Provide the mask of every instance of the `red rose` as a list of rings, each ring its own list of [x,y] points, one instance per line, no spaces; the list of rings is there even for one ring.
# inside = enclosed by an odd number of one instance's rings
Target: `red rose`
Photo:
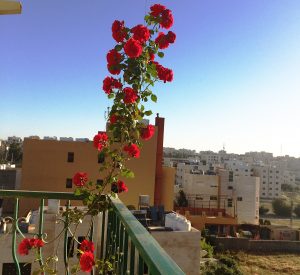
[[[118,116],[114,114],[113,113],[110,117],[110,124],[115,124],[117,122],[118,118]]]
[[[173,16],[170,10],[168,9],[167,9],[162,12],[161,22],[160,23],[161,27],[168,29],[173,25],[174,21]]]
[[[133,39],[134,39],[142,43],[144,43],[148,40],[150,36],[150,32],[148,28],[140,24],[131,29],[131,31],[133,34]]]
[[[157,46],[161,49],[164,49],[168,47],[169,46],[169,42],[168,38],[164,33],[160,32],[155,40],[155,43],[159,45]]]
[[[135,58],[139,57],[142,53],[143,48],[140,42],[132,38],[130,38],[125,44],[124,46],[124,50],[127,55],[131,58]]]
[[[149,61],[154,61],[155,57],[154,53],[150,52],[149,53]]]
[[[125,95],[124,94],[124,99],[123,99],[125,104],[130,104],[135,102],[138,98],[137,92],[133,89],[129,87],[127,87],[123,89],[123,91]]]
[[[110,94],[112,91],[113,82],[114,78],[112,77],[106,77],[103,81],[103,90],[104,90],[106,94]]]
[[[43,247],[44,245],[44,241],[42,239],[36,238],[32,238],[30,241],[32,242],[33,240],[33,244],[32,247],[39,248]]]
[[[116,182],[112,183],[111,187],[111,191],[115,193],[120,193],[129,191],[128,190],[128,188],[124,182],[120,180],[117,181],[119,182]]]
[[[78,172],[74,175],[73,180],[73,182],[76,186],[81,187],[85,185],[88,179],[87,177],[87,173],[83,172]]]
[[[24,238],[20,243],[18,247],[18,253],[21,255],[28,255],[29,253],[29,251],[32,247],[30,240],[31,239],[25,238]]]
[[[123,150],[128,153],[128,154],[130,157],[139,158],[140,154],[140,151],[137,145],[136,144],[132,144],[130,145],[124,146]]]
[[[120,64],[122,57],[122,56],[119,52],[114,49],[110,50],[107,54],[107,61],[109,65],[116,65]]]
[[[154,4],[154,5],[150,7],[151,12],[149,13],[153,16],[156,17],[160,15],[166,8],[166,7],[160,4]]]
[[[110,94],[111,93],[113,88],[117,88],[118,89],[122,88],[122,86],[121,82],[120,82],[116,79],[112,77],[106,77],[103,81],[103,90],[104,90],[106,94]]]
[[[167,35],[168,42],[170,43],[174,43],[176,39],[176,34],[174,32],[170,31],[169,31]]]
[[[87,251],[94,252],[95,246],[94,248],[94,243],[91,241],[89,241],[85,239],[85,240],[82,241],[80,246],[80,250],[84,252],[89,252]]]
[[[119,66],[107,64],[107,66],[108,70],[111,74],[116,75],[120,74],[121,70],[120,68],[117,67]]]
[[[164,81],[165,84],[167,81],[170,82],[173,80],[173,71],[170,69],[164,67],[158,63],[154,61],[153,63],[156,65],[156,68],[158,76],[159,79]]]
[[[27,255],[29,254],[29,250],[34,247],[35,248],[39,248],[44,246],[44,241],[38,238],[34,238],[28,239],[30,238],[24,238],[20,243],[18,247],[18,253],[21,255]]]
[[[89,251],[88,251],[84,253],[83,253],[80,258],[80,267],[82,271],[86,272],[90,272],[95,264],[94,257],[93,253]]]
[[[155,131],[155,127],[153,125],[149,124],[146,128],[142,128],[141,133],[141,138],[145,140],[148,140],[154,135]]]
[[[113,24],[112,25],[112,35],[114,39],[118,42],[123,42],[126,37],[126,31],[124,25],[124,21],[121,21],[115,20]]]
[[[128,188],[124,182],[120,180],[118,180],[117,185],[119,193],[123,192],[127,192],[128,190]]]
[[[107,144],[108,137],[106,133],[100,133],[96,135],[95,134],[93,141],[94,147],[98,149],[98,151],[101,151]]]

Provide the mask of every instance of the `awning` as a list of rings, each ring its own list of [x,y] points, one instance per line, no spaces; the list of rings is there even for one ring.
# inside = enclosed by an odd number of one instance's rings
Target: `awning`
[[[20,14],[22,10],[22,7],[20,2],[12,1],[6,1],[0,0],[0,15],[15,14]]]

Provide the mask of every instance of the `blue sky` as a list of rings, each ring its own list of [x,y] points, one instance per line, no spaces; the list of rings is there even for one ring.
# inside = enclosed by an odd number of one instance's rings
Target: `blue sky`
[[[201,150],[220,150],[225,143],[226,151],[240,153],[247,151],[262,150],[272,152],[276,155],[285,154],[300,157],[299,103],[300,99],[300,1],[296,0],[198,0],[172,1],[160,1],[173,11],[175,22],[172,29],[177,35],[177,42],[165,51],[165,58],[160,61],[164,66],[174,69],[174,82],[155,86],[155,91],[159,99],[157,104],[149,104],[153,111],[166,118],[165,135],[165,146]],[[111,35],[111,24],[115,19],[124,20],[127,26],[131,27],[142,22],[145,10],[158,1],[122,0],[101,1],[97,0],[24,0],[22,15],[0,16],[0,138],[11,136],[45,135],[84,137],[92,137],[97,130],[105,129],[104,111],[110,103],[101,89],[103,78],[107,75],[105,54],[115,45]]]

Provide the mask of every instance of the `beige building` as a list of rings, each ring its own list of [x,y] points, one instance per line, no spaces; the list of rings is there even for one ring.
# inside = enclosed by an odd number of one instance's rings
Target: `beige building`
[[[98,172],[101,165],[101,159],[98,159],[98,152],[93,146],[92,142],[70,141],[47,140],[25,139],[23,146],[23,160],[21,190],[48,191],[58,191],[62,192],[73,191],[72,178],[77,171],[87,172],[89,179],[95,182],[103,180],[104,175]],[[164,118],[156,117],[156,131],[154,136],[148,141],[144,142],[139,159],[133,159],[129,161],[127,166],[136,174],[133,179],[124,179],[129,189],[128,193],[123,193],[119,196],[125,205],[133,205],[138,208],[138,203],[139,195],[150,195],[150,205],[164,205],[166,210],[173,210],[173,191],[175,172],[174,168],[166,168],[162,166]],[[26,211],[32,209],[37,209],[39,201],[21,199],[21,210]]]
[[[262,198],[266,198],[270,199],[277,198],[281,196],[281,186],[283,182],[284,184],[284,170],[281,168],[273,166],[258,166],[258,165],[253,167],[254,169],[254,174],[259,177],[260,177],[261,182],[260,189],[260,197]]]
[[[230,171],[223,169],[219,169],[218,174],[220,177],[220,194],[225,198],[224,203],[225,208],[227,213],[234,217],[237,217],[239,224],[245,223],[252,224],[259,224],[259,200],[260,180],[258,177],[248,176],[240,175],[242,176],[234,176],[232,171]]]
[[[189,203],[189,207],[203,209],[202,214],[203,216],[203,211],[210,211],[210,209],[216,209],[217,212],[223,215],[221,209],[225,210],[225,215],[235,218],[237,218],[238,223],[259,224],[259,197],[260,179],[257,177],[241,175],[235,176],[233,171],[229,171],[225,169],[218,168],[214,174],[210,171],[206,171],[202,173],[195,173],[188,169],[187,170],[183,164],[182,184],[182,188],[186,195]]]

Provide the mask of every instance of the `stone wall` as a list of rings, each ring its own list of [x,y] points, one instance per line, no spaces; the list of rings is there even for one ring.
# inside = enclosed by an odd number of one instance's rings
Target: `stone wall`
[[[216,250],[230,250],[239,251],[237,250],[256,252],[256,251],[263,252],[285,252],[300,253],[300,241],[295,241],[273,240],[252,240],[245,238],[230,238],[219,237],[211,239],[211,243],[216,246]]]

